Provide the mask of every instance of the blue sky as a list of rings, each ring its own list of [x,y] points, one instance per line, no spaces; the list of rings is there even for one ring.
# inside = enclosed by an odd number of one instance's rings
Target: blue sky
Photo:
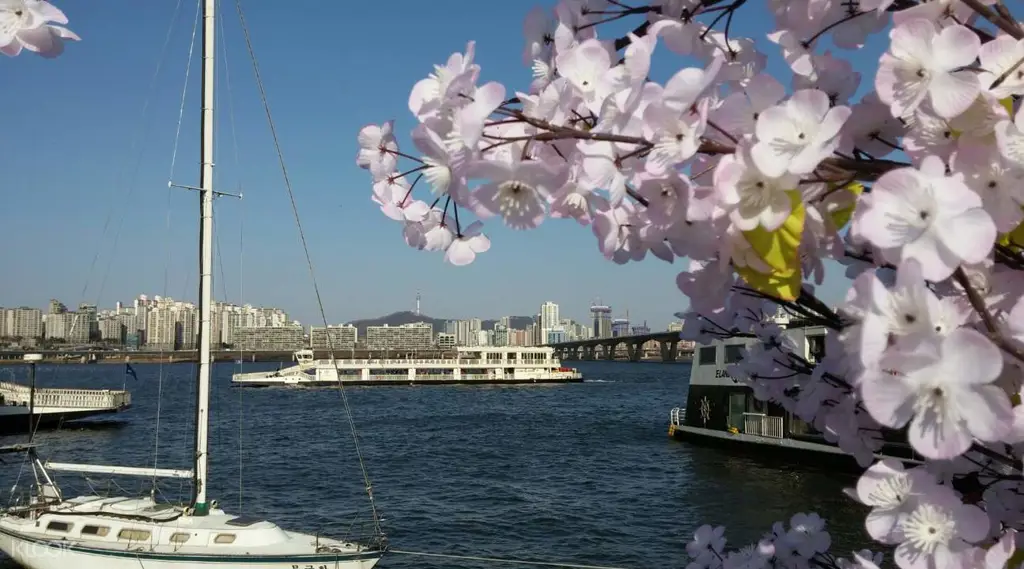
[[[591,231],[571,221],[547,220],[537,231],[515,232],[488,221],[492,249],[467,268],[445,265],[440,254],[415,251],[403,243],[400,227],[383,216],[370,200],[369,176],[354,165],[356,131],[365,124],[394,118],[405,148],[415,120],[406,106],[411,86],[473,38],[483,81],[501,80],[509,92],[529,86],[529,71],[521,62],[521,21],[533,3],[466,0],[375,2],[273,2],[242,0],[330,322],[338,322],[412,308],[417,290],[423,295],[423,312],[435,317],[454,318],[534,314],[544,300],[557,302],[565,316],[585,320],[590,302],[598,297],[616,311],[660,329],[688,304],[673,282],[686,261],[668,264],[655,259],[619,266],[601,257]],[[52,296],[70,304],[97,302],[104,307],[142,293],[195,299],[198,198],[194,192],[167,189],[196,1],[147,2],[144,10],[131,0],[97,0],[87,3],[55,0],[82,39],[55,61],[29,55],[0,61],[6,78],[4,136],[0,142],[0,169],[5,173],[0,228],[5,243],[0,256],[5,275],[0,290],[0,305],[44,306]],[[223,0],[218,80],[217,185],[224,191],[243,189],[245,200],[222,199],[217,202],[218,251],[215,296],[235,302],[279,306],[307,324],[320,321],[310,280],[232,0]],[[172,181],[192,186],[198,183],[198,41]],[[739,34],[763,38],[768,15],[758,1],[747,6],[732,27]],[[653,78],[661,80],[690,63],[661,48]],[[759,39],[771,57],[770,70],[787,85],[790,77],[773,46]],[[879,56],[882,37],[856,55],[855,66],[862,70]],[[171,33],[165,56],[160,58],[169,29]]]

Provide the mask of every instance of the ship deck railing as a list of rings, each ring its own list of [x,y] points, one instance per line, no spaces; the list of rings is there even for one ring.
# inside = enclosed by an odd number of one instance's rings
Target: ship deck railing
[[[773,438],[784,438],[784,418],[780,416],[772,416],[762,413],[748,413],[743,413],[743,420],[744,434]]]
[[[339,368],[347,368],[363,366],[393,365],[407,367],[418,365],[445,365],[455,367],[513,367],[518,366],[558,368],[562,364],[557,360],[520,361],[516,360],[489,360],[464,358],[464,359],[334,359],[334,365]],[[331,361],[322,359],[315,362],[319,366],[328,368],[332,367]],[[313,362],[304,362],[302,367],[308,367]]]
[[[685,408],[675,407],[670,412],[670,424],[676,426],[680,426],[684,424],[685,418]]]
[[[57,388],[36,388],[33,402],[35,407],[58,407],[80,409],[115,409],[129,406],[131,402],[131,397],[129,392],[121,390],[108,390]],[[0,382],[0,392],[6,405],[28,405],[31,395],[31,391],[29,387],[8,382]]]

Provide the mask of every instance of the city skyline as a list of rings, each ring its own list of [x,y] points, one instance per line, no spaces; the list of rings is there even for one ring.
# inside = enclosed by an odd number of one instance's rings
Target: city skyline
[[[431,313],[428,307],[421,306],[426,301],[418,292],[413,298],[411,307],[403,307],[380,314],[357,318],[334,320],[328,318],[327,325],[332,326],[361,321],[379,319],[393,314],[405,312],[412,313],[425,318],[448,321],[472,319],[478,319],[482,321],[499,321],[503,318],[512,317],[527,317],[536,319],[543,315],[544,307],[549,303],[555,305],[552,321],[557,322],[563,319],[568,319],[581,323],[591,323],[593,319],[590,308],[596,304],[608,304],[598,297],[587,302],[580,315],[575,314],[581,310],[567,310],[566,305],[549,299],[535,303],[533,310],[526,310],[521,313],[508,312],[492,316],[470,315],[456,318]],[[45,315],[55,300],[70,311],[79,306],[86,305],[94,307],[99,311],[112,310],[119,304],[130,305],[134,300],[143,298],[152,299],[163,298],[182,303],[195,303],[193,299],[176,297],[171,295],[158,295],[141,293],[127,299],[115,301],[107,305],[90,302],[68,302],[54,295],[39,305],[12,302],[0,296],[0,308],[29,308],[40,309]],[[240,303],[229,300],[221,300],[215,296],[214,302],[251,307],[257,309],[279,309],[289,316],[289,321],[296,321],[306,327],[325,325],[318,314],[314,321],[296,317],[290,307],[256,303]],[[653,326],[649,320],[629,318],[631,325],[645,324],[653,331],[661,331],[668,330],[670,324],[678,319],[669,313],[665,319],[664,326]],[[612,319],[628,317],[628,310],[617,311],[613,305]]]
[[[214,302],[210,309],[213,348],[272,351],[292,351],[307,347],[323,349],[333,346],[342,349],[402,349],[415,351],[453,348],[457,346],[536,346],[580,340],[650,334],[646,323],[630,326],[627,319],[612,319],[607,305],[591,306],[592,322],[579,322],[561,316],[557,304],[545,300],[534,317],[504,316],[486,326],[480,318],[440,320],[410,312],[399,322],[383,319],[323,325],[305,325],[293,319],[282,308]],[[76,310],[57,299],[51,299],[46,309],[27,307],[0,307],[0,343],[8,348],[44,345],[52,347],[101,346],[108,349],[191,350],[196,348],[199,334],[199,309],[194,303],[156,295],[152,297],[141,294],[128,303],[118,302],[109,309],[81,302]]]

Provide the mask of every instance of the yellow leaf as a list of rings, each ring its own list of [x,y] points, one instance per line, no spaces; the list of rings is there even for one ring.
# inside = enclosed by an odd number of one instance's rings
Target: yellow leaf
[[[740,276],[751,288],[774,298],[789,301],[795,301],[800,294],[802,279],[800,270],[786,277],[781,277],[760,273],[748,267],[736,267],[736,271]]]
[[[770,269],[768,273],[761,273],[749,267],[736,267],[737,274],[754,289],[762,293],[784,300],[794,300],[799,296],[802,279],[802,274],[799,251],[805,220],[805,210],[798,191],[788,192],[792,205],[792,212],[783,225],[774,231],[770,232],[759,226],[753,230],[744,232],[744,236],[754,251]]]
[[[1012,96],[1003,99],[998,102],[1007,110],[1007,111],[1011,117],[1014,115],[1013,106],[1013,100]]]
[[[850,205],[841,208],[834,211],[829,214],[836,230],[841,230],[849,222],[856,205],[856,199],[862,194],[864,187],[860,182],[854,182],[846,185],[844,188],[836,191],[841,192],[848,192],[854,195]]]
[[[1009,233],[1000,235],[998,241],[999,245],[1010,246],[1014,246],[1018,248],[1024,248],[1024,224],[1023,222]]]

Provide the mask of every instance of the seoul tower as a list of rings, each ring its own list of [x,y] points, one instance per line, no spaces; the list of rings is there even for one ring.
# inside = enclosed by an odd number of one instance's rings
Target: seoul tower
[[[417,291],[416,298],[415,313],[416,317],[421,315],[421,296],[419,291]]]

